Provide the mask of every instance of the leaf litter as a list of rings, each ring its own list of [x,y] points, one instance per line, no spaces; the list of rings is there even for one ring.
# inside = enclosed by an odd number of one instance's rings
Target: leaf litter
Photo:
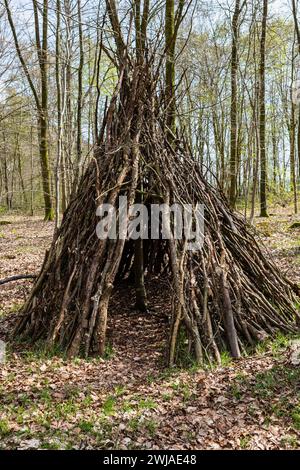
[[[0,365],[0,447],[4,449],[227,449],[288,449],[300,447],[300,397],[299,341],[280,341],[275,349],[271,343],[253,355],[217,368],[164,369],[164,352],[168,331],[168,284],[166,280],[152,279],[148,286],[151,310],[148,314],[140,314],[131,308],[134,301],[133,287],[121,285],[112,300],[108,347],[105,359],[96,358],[67,360],[62,355],[48,355],[41,351],[32,351],[29,346],[10,344],[6,364]],[[21,273],[26,274],[37,273],[51,239],[53,224],[45,223],[38,218],[11,216],[8,224],[2,227],[1,250],[1,278]],[[280,228],[267,237],[269,248],[283,268],[289,267],[295,281],[299,283],[299,267],[292,244],[297,245],[298,234],[289,232],[285,214],[280,214],[269,223]],[[4,285],[0,291],[0,339],[7,340],[16,315],[31,286],[29,281]]]

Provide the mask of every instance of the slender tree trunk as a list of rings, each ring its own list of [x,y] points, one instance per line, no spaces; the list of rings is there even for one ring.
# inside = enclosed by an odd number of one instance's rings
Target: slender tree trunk
[[[144,273],[145,269],[144,264],[144,245],[143,238],[141,237],[135,241],[135,249],[134,266],[135,284],[136,302],[135,307],[139,310],[143,312],[147,312],[147,297],[144,279]],[[142,197],[143,189],[143,183],[140,186],[141,194],[138,193],[136,199],[137,199],[136,203],[143,204],[143,195]]]
[[[34,164],[33,141],[33,126],[31,126],[30,133],[30,149],[31,165],[30,182],[31,186],[30,197],[30,208],[31,216],[35,215],[34,214],[34,187],[33,183],[34,179]]]
[[[7,155],[7,149],[5,132],[3,132],[3,142],[4,146],[3,150],[4,168],[4,180],[5,196],[6,200],[7,210],[9,210],[11,209],[10,205],[9,190],[9,181],[8,174]]]
[[[48,107],[48,0],[44,0],[43,5],[42,47],[40,57],[41,81],[41,99],[42,109],[40,115],[40,155],[42,163],[42,173],[44,194],[45,206],[45,220],[53,220],[54,216],[52,207],[50,183],[49,154],[49,144]]]
[[[231,206],[235,208],[236,200],[237,178],[237,168],[238,164],[237,159],[237,142],[238,138],[237,125],[237,83],[238,61],[238,38],[239,26],[240,0],[236,0],[234,13],[232,23],[232,41],[231,64],[231,108],[230,117],[231,121],[230,138],[230,187],[229,198]]]
[[[295,28],[297,42],[298,48],[298,54],[297,67],[300,67],[300,32],[297,14],[298,0],[297,1],[297,6],[295,0],[292,0],[292,9]],[[300,108],[298,104],[298,111],[297,115],[298,119],[297,134],[297,150],[298,170],[298,174],[296,178],[296,180],[298,179],[297,189],[299,189],[300,183]],[[295,72],[297,72],[297,80],[299,80],[300,71],[299,69]]]
[[[56,204],[56,211],[55,220],[56,228],[58,228],[60,219],[60,210],[61,198],[60,196],[61,178],[62,146],[62,110],[61,75],[61,43],[60,39],[61,31],[61,4],[60,0],[57,0],[56,5],[56,14],[57,18],[56,31],[56,78],[57,100],[57,126],[58,130],[57,147],[57,153],[55,173],[55,182]]]
[[[175,99],[175,37],[174,39],[175,31],[175,4],[174,0],[166,0],[165,21],[165,38],[167,54],[166,55],[166,87],[167,125],[170,131],[170,137],[172,140],[172,135],[175,135],[176,129]]]
[[[297,182],[297,190],[299,190],[300,188],[300,108],[298,111],[298,117],[297,136],[297,161],[298,167]]]
[[[257,194],[257,190],[259,174],[260,152],[259,126],[258,120],[259,94],[259,87],[255,86],[255,94],[253,106],[253,112],[254,134],[254,154],[253,165],[252,186],[251,207],[250,220],[251,225],[254,219],[255,213],[255,203]]]
[[[296,106],[293,101],[292,90],[292,85],[291,88],[291,114],[289,131],[290,137],[290,189],[293,193],[294,207],[294,211],[296,215],[298,211],[297,190],[297,175],[295,154],[296,152],[296,128],[297,124],[296,119]],[[294,46],[293,44],[292,58],[291,81],[293,85],[295,63],[294,65]]]
[[[19,141],[19,135],[17,134],[16,152],[17,154],[18,169],[20,181],[20,185],[22,192],[22,194],[24,201],[23,200],[26,210],[28,209],[27,204],[27,199],[26,190],[25,186],[24,181],[22,170],[21,153]]]
[[[135,282],[136,302],[135,307],[139,310],[143,312],[147,311],[147,297],[144,279],[144,244],[142,239],[135,240],[135,257],[134,261],[135,275]]]
[[[53,220],[53,212],[51,199],[50,178],[49,162],[48,153],[48,126],[47,119],[43,113],[39,116],[40,137],[39,148],[41,165],[42,179],[42,184],[44,197],[45,211],[45,220],[49,221]]]
[[[266,133],[265,88],[265,66],[266,44],[266,33],[268,9],[268,0],[263,0],[263,9],[262,26],[260,50],[260,68],[259,72],[260,80],[260,101],[259,105],[260,109],[260,122],[259,126],[260,130],[259,132],[260,144],[260,217],[268,217],[267,208],[267,169],[266,146]]]
[[[291,111],[290,134],[290,158],[291,178],[290,185],[292,193],[293,193],[294,205],[294,211],[296,215],[298,211],[297,194],[296,170],[295,157],[295,132],[296,128],[295,115],[295,107],[293,103],[291,105]]]
[[[77,0],[78,26],[79,43],[80,57],[78,71],[78,86],[77,109],[77,136],[76,149],[77,159],[75,169],[74,186],[77,187],[80,171],[80,167],[82,159],[82,110],[83,88],[83,75],[84,59],[83,36],[82,26],[81,7],[81,0]]]

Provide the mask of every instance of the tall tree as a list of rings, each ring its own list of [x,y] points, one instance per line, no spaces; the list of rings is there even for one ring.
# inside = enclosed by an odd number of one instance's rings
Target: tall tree
[[[290,183],[290,188],[293,194],[294,204],[294,211],[296,215],[298,211],[297,188],[297,176],[295,156],[296,146],[296,128],[297,124],[296,115],[296,105],[293,99],[293,90],[294,70],[295,66],[294,53],[294,48],[295,44],[293,44],[292,55],[291,80],[290,95],[291,93],[291,114],[289,126],[290,142],[290,176],[291,174]]]
[[[298,69],[296,70],[297,80],[299,80],[300,70],[300,32],[298,18],[297,14],[298,12],[298,0],[297,1],[297,6],[295,0],[292,0],[292,8],[294,23],[297,42],[297,57],[297,65]],[[298,106],[298,119],[297,140],[297,146],[298,166],[298,180],[300,183],[300,106]],[[294,193],[297,197],[297,191],[296,193],[294,189]],[[297,206],[297,201],[296,204]]]
[[[168,108],[167,117],[167,125],[173,135],[175,132],[175,42],[174,38],[175,30],[175,4],[174,0],[166,0],[165,21],[165,37],[167,54],[166,57],[166,103]]]
[[[265,93],[265,69],[266,47],[266,33],[267,27],[268,5],[268,0],[263,0],[262,26],[261,30],[260,53],[259,82],[260,80],[259,101],[259,132],[260,154],[260,217],[268,217],[267,208],[267,169],[266,146],[266,116]]]
[[[77,0],[78,26],[79,50],[80,58],[79,56],[78,77],[78,87],[77,110],[77,145],[76,143],[77,151],[77,158],[74,183],[77,185],[80,171],[80,167],[82,158],[82,112],[83,90],[83,77],[84,59],[83,36],[82,21],[81,8],[81,0]]]
[[[4,0],[5,7],[9,24],[11,29],[17,54],[18,57],[34,97],[38,118],[39,140],[39,150],[42,178],[45,212],[45,220],[53,220],[54,216],[51,199],[50,178],[49,158],[48,147],[48,134],[49,130],[48,119],[48,23],[48,0],[43,0],[42,8],[39,6],[37,0],[32,0],[33,4],[35,28],[35,44],[38,56],[39,70],[39,86],[35,87],[33,79],[26,62],[20,46],[15,26],[10,9],[8,0]],[[40,23],[39,12],[41,8],[42,13],[42,35],[40,29]]]
[[[166,105],[167,109],[166,116],[166,123],[170,132],[170,139],[176,133],[176,112],[175,91],[176,87],[175,82],[175,54],[177,37],[179,28],[184,16],[184,11],[185,0],[179,0],[178,6],[175,13],[175,0],[166,0],[165,11],[165,40],[166,58],[165,85]]]
[[[237,151],[238,138],[237,125],[237,85],[238,63],[238,43],[239,27],[240,5],[240,0],[236,0],[232,23],[232,38],[231,61],[231,106],[230,117],[231,121],[230,138],[230,190],[229,197],[231,206],[235,208],[236,201],[237,179],[238,156]]]

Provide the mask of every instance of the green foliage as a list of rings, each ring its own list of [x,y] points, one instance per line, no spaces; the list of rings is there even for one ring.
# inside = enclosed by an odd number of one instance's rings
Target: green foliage
[[[45,442],[41,444],[41,448],[45,450],[59,450],[60,448],[59,444],[54,442]]]
[[[157,405],[154,401],[153,399],[149,398],[143,398],[139,401],[138,406],[138,408],[141,409],[146,409],[150,410],[155,409]]]
[[[66,353],[59,345],[55,344],[50,347],[47,344],[46,346],[44,341],[40,341],[35,343],[31,348],[23,353],[24,358],[27,362],[44,361],[50,359],[54,357],[58,357],[66,359]],[[22,339],[21,343],[27,343],[23,341]]]
[[[242,399],[246,400],[246,395],[255,396],[262,401],[265,414],[265,425],[270,424],[273,415],[278,418],[288,420],[295,429],[300,429],[300,404],[294,405],[294,397],[299,397],[298,389],[300,381],[300,368],[279,364],[269,369],[259,372],[254,376],[237,376],[230,387],[231,392],[234,398],[238,400]]]
[[[228,365],[232,364],[233,359],[228,351],[222,351],[221,354],[221,365],[224,367],[228,366]]]
[[[287,436],[283,438],[281,442],[283,446],[287,446],[292,448],[293,449],[297,449],[299,445],[298,438],[295,436]]]
[[[300,430],[300,403],[299,405],[295,407],[291,414],[292,419],[294,427],[298,430]]]
[[[242,395],[241,389],[239,385],[240,384],[234,383],[235,384],[231,385],[230,389],[233,396],[236,400],[240,400]]]
[[[104,359],[109,360],[113,358],[115,354],[114,348],[113,348],[112,344],[108,342],[105,347],[104,358]]]
[[[154,437],[158,426],[154,419],[149,419],[145,421],[144,425],[147,430],[148,430],[149,434],[152,438]]]
[[[90,421],[84,421],[84,420],[79,423],[79,427],[82,432],[87,433],[92,432],[94,428],[94,423],[93,423]]]
[[[251,440],[251,437],[249,436],[245,436],[240,439],[240,445],[241,449],[247,449],[250,444]]]
[[[4,436],[8,434],[9,434],[10,430],[8,423],[5,419],[1,419],[0,422],[0,436]]]
[[[182,324],[178,333],[177,343],[176,356],[176,363],[179,368],[183,368],[185,369],[193,367],[197,367],[197,364],[195,360],[193,352],[190,348],[188,337],[185,327]]]
[[[103,411],[105,415],[110,415],[114,414],[115,411],[116,399],[114,396],[109,396],[104,402],[102,406]]]
[[[263,354],[267,352],[272,352],[275,357],[283,350],[287,348],[291,339],[295,339],[299,336],[295,335],[286,335],[278,332],[274,338],[269,338],[257,344],[255,348],[256,353],[261,354]]]

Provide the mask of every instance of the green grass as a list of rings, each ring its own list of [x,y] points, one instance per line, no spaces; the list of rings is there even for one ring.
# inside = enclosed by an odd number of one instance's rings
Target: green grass
[[[168,393],[164,393],[162,396],[163,401],[164,401],[168,402],[172,400],[172,394]]]
[[[90,421],[86,421],[84,420],[80,422],[79,425],[80,430],[85,433],[89,433],[93,431],[94,427],[94,423]]]
[[[299,392],[300,376],[300,368],[280,364],[258,373],[253,377],[236,377],[230,388],[230,392],[233,397],[238,400],[246,400],[249,396],[257,398],[263,402],[263,408],[265,416],[265,426],[271,423],[272,416],[288,421],[293,428],[299,430],[300,428],[300,396]]]
[[[299,448],[299,442],[297,437],[295,436],[286,436],[281,440],[281,444],[284,446],[288,446],[292,448],[292,449],[296,449]]]
[[[126,390],[125,386],[119,385],[115,387],[114,392],[115,396],[118,397],[123,396]]]
[[[81,408],[80,403],[74,402],[73,398],[56,404],[54,403],[49,406],[49,413],[50,417],[51,415],[58,419],[67,419],[67,418],[75,415],[80,409]]]
[[[232,364],[233,360],[231,356],[228,351],[225,351],[221,352],[221,364],[224,368],[225,367],[229,365]]]
[[[171,387],[174,391],[175,392],[182,397],[183,402],[186,403],[190,401],[193,397],[193,393],[190,388],[188,384],[184,382],[180,381],[176,381],[176,382],[171,383]]]
[[[114,348],[113,348],[112,344],[108,342],[105,347],[104,358],[104,359],[109,360],[113,358],[115,354]]]
[[[290,340],[294,339],[298,339],[300,337],[297,335],[285,335],[281,333],[279,333],[274,337],[276,338],[270,338],[256,345],[255,352],[258,354],[263,354],[267,352],[272,352],[273,356],[277,358],[279,354],[289,346]]]
[[[234,383],[235,384],[231,385],[230,390],[232,395],[236,400],[240,400],[242,396],[242,394],[240,386],[238,384]]]
[[[257,374],[256,379],[256,383],[254,387],[255,392],[259,395],[264,398],[267,398],[273,394],[277,387],[277,380],[276,373],[272,370],[268,371]]]
[[[140,418],[138,417],[132,417],[128,422],[128,427],[131,431],[135,432],[139,429],[140,425]]]
[[[147,432],[152,439],[155,436],[158,426],[156,421],[152,418],[147,419],[143,419],[141,415],[138,415],[133,417],[128,421],[127,426],[128,430],[136,434],[139,430],[140,431],[144,434],[146,430]]]
[[[125,413],[130,412],[134,410],[134,405],[130,402],[132,401],[126,400],[124,401],[123,401],[121,406],[120,409]]]
[[[249,436],[245,436],[240,439],[240,445],[241,449],[247,449],[249,446],[251,441],[251,437]]]
[[[10,429],[8,423],[5,419],[1,419],[0,422],[0,436],[4,437],[5,436],[10,433]]]
[[[58,443],[52,442],[45,442],[41,444],[41,449],[48,450],[58,450],[60,449],[60,445]]]
[[[138,408],[141,409],[153,410],[154,409],[158,406],[157,405],[154,400],[151,399],[151,398],[147,398],[145,399],[141,399],[138,404]]]
[[[158,426],[156,422],[152,419],[149,419],[145,421],[144,425],[145,427],[148,431],[151,438],[153,438],[154,437]]]
[[[113,415],[115,412],[116,402],[116,398],[113,396],[109,396],[104,402],[102,406],[103,411],[105,415]]]
[[[300,404],[294,408],[291,414],[292,419],[294,428],[298,430],[300,430]]]
[[[66,353],[60,346],[56,344],[50,347],[46,345],[44,341],[40,341],[32,345],[31,349],[23,351],[23,357],[26,362],[30,363],[34,363],[47,360],[47,359],[51,359],[55,357],[61,358],[65,360],[66,358]],[[20,340],[20,344],[26,344],[27,341]]]
[[[189,342],[187,333],[184,327],[182,326],[179,331],[178,334],[176,350],[176,364],[177,364],[179,368],[187,369],[197,365],[194,358],[193,352],[189,350]]]
[[[11,305],[4,309],[5,308],[0,308],[0,316],[4,316],[19,312],[22,307],[23,303],[19,302],[15,302],[11,304]]]

